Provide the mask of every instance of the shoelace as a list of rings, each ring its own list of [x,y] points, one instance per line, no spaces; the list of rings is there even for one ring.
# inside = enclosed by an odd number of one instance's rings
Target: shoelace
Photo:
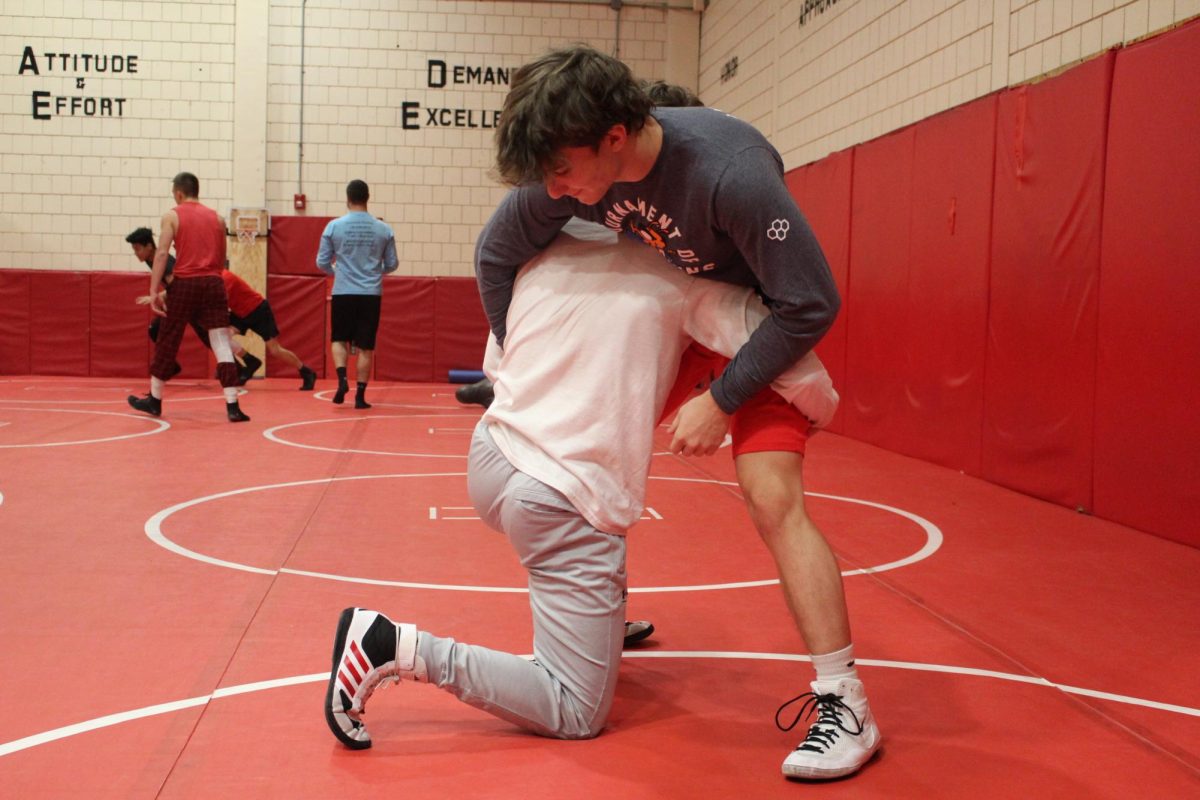
[[[362,696],[358,712],[352,709],[348,712],[352,719],[357,719],[364,715],[366,703],[377,689],[384,689],[391,685],[400,683],[402,678],[401,671],[394,656],[390,668],[381,667],[372,671],[376,674],[366,678],[358,691]],[[396,636],[396,651],[399,647],[400,629],[397,625],[395,630]]]
[[[784,703],[776,712],[775,723],[781,731],[787,732],[793,729],[801,720],[810,717],[815,709],[817,713],[817,720],[810,728],[806,737],[796,749],[820,752],[832,747],[839,734],[839,730],[851,735],[861,735],[864,729],[863,723],[849,706],[844,703],[841,696],[831,693],[819,695],[813,692],[806,692]],[[780,714],[789,706],[801,699],[805,700],[792,722],[785,726],[780,723]],[[842,722],[841,709],[849,713],[857,729],[847,728]]]

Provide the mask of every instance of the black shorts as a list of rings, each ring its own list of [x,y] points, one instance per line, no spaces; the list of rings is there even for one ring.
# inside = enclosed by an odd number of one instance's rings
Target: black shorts
[[[331,317],[331,342],[349,342],[364,350],[374,350],[380,317],[381,295],[359,295],[343,294],[332,296]]]
[[[245,334],[249,329],[259,335],[265,342],[280,336],[276,321],[268,301],[265,300],[245,317],[239,317],[230,310],[229,319],[229,324],[238,330],[239,334]]]

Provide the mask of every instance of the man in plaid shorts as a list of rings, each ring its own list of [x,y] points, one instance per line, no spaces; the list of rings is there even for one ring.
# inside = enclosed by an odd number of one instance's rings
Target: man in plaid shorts
[[[199,202],[199,180],[193,173],[181,172],[173,178],[172,193],[177,205],[162,216],[160,243],[151,272],[150,290],[151,310],[163,318],[151,367],[150,393],[143,397],[128,396],[128,403],[137,410],[158,417],[162,412],[162,389],[170,376],[185,328],[192,322],[207,331],[212,349],[218,361],[218,377],[223,388],[229,422],[243,422],[251,419],[241,411],[238,401],[238,370],[234,360],[229,329],[229,306],[221,275],[226,259],[226,233],[224,224],[215,212]],[[173,243],[177,254],[169,301],[161,291],[170,248]]]

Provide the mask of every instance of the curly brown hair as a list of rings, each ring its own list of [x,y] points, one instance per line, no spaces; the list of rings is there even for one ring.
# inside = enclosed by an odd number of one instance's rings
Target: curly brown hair
[[[668,83],[662,80],[643,83],[643,87],[651,101],[658,107],[703,107],[704,103],[690,90],[680,85]]]
[[[552,51],[514,72],[511,88],[505,99],[496,133],[496,174],[508,185],[539,183],[561,147],[597,147],[604,136],[614,125],[622,124],[631,135],[642,128],[653,105],[626,64],[587,45],[576,45]]]

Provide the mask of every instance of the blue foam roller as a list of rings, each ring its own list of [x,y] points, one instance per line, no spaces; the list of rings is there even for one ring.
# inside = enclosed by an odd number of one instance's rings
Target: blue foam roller
[[[485,376],[483,371],[479,370],[459,370],[451,369],[449,372],[449,382],[454,383],[474,383],[482,380]]]

